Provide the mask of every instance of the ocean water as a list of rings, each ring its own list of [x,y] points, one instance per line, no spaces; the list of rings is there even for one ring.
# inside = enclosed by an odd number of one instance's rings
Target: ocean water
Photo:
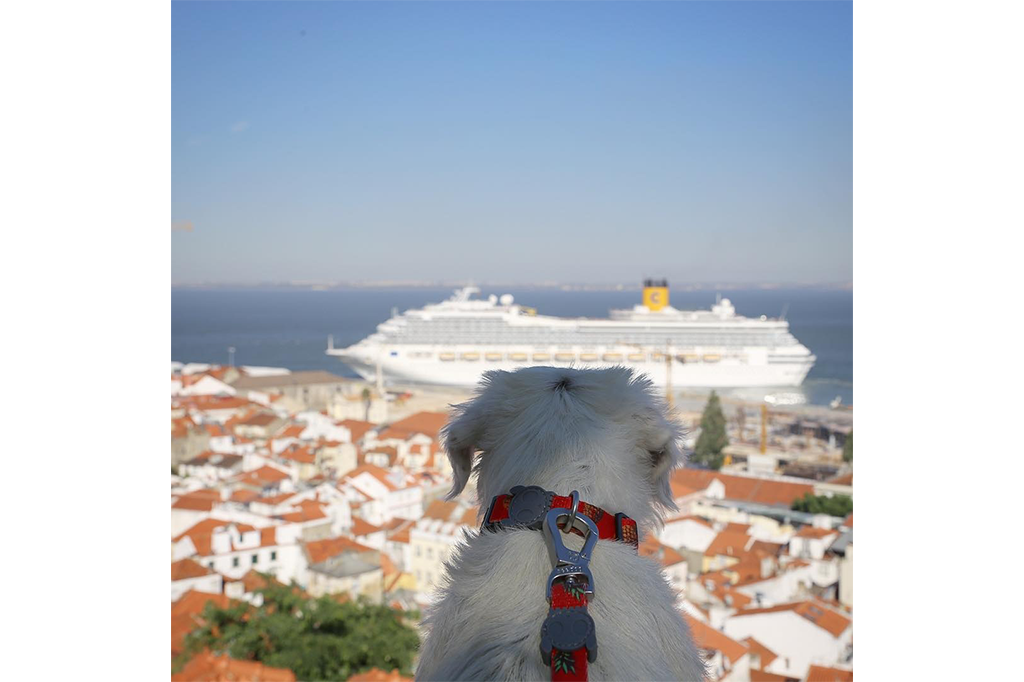
[[[336,348],[351,345],[368,335],[396,309],[400,311],[448,298],[451,288],[326,290],[283,289],[173,288],[172,293],[172,359],[184,362],[228,363],[228,347],[235,347],[235,364],[286,367],[293,370],[325,370],[345,376],[356,375],[336,358],[325,355],[328,335],[333,335]],[[846,406],[853,403],[853,291],[826,289],[752,289],[720,291],[733,302],[738,314],[753,317],[762,315],[777,316],[785,310],[792,334],[818,357],[815,365],[800,389],[774,393],[782,401],[797,399],[823,406],[839,395]],[[512,293],[519,303],[536,308],[541,315],[605,317],[610,308],[628,308],[640,301],[640,291],[565,291],[554,289],[508,288],[482,291],[482,295]],[[682,309],[709,308],[715,301],[716,291],[670,291],[672,306]],[[761,392],[739,389],[725,392],[742,398],[760,399]]]

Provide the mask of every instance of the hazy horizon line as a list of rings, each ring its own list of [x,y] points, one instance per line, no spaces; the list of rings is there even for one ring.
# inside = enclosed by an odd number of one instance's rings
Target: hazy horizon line
[[[492,289],[501,287],[535,289],[589,290],[601,291],[614,290],[639,290],[643,288],[640,282],[560,282],[556,281],[526,282],[455,280],[366,280],[344,281],[297,281],[227,281],[171,282],[171,289],[220,289],[229,288],[252,289],[264,288],[332,290],[375,289],[457,288],[467,286]],[[670,281],[669,288],[679,291],[696,291],[712,289],[724,290],[733,289],[810,289],[853,290],[853,281],[819,282],[746,282],[722,280],[711,282],[689,282],[673,285]]]

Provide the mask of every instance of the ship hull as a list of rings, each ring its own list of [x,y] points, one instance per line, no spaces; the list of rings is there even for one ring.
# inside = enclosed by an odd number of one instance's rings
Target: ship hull
[[[487,370],[513,370],[528,366],[541,365],[561,367],[594,368],[624,366],[646,375],[658,386],[665,386],[669,380],[669,371],[665,361],[580,361],[578,353],[573,353],[575,360],[560,361],[555,359],[556,352],[543,351],[551,357],[546,360],[511,361],[507,359],[509,353],[503,351],[501,360],[488,360],[485,353],[479,353],[479,360],[461,360],[462,351],[454,350],[454,360],[440,361],[436,352],[427,357],[428,351],[382,349],[361,353],[334,352],[344,362],[367,381],[375,381],[379,373],[386,384],[421,384],[456,387],[471,387],[476,385]],[[801,384],[814,363],[815,357],[809,354],[795,354],[769,359],[763,348],[740,357],[725,357],[712,362],[672,360],[670,381],[674,388],[696,388],[795,387]],[[533,352],[526,351],[527,357],[532,358]]]

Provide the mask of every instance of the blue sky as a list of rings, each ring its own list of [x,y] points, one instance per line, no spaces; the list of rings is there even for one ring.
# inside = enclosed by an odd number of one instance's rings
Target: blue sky
[[[852,5],[845,2],[400,3],[174,2],[172,12],[172,222],[192,228],[172,230],[172,276],[175,283],[225,282],[473,279],[482,282],[636,282],[644,276],[665,275],[673,282],[852,282]]]

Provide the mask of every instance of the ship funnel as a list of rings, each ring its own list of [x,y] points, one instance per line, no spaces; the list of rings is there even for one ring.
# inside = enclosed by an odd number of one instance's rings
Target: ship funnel
[[[648,279],[643,282],[644,287],[643,292],[643,305],[647,307],[650,311],[658,311],[668,306],[669,302],[669,292],[667,280],[663,279],[660,280]]]

